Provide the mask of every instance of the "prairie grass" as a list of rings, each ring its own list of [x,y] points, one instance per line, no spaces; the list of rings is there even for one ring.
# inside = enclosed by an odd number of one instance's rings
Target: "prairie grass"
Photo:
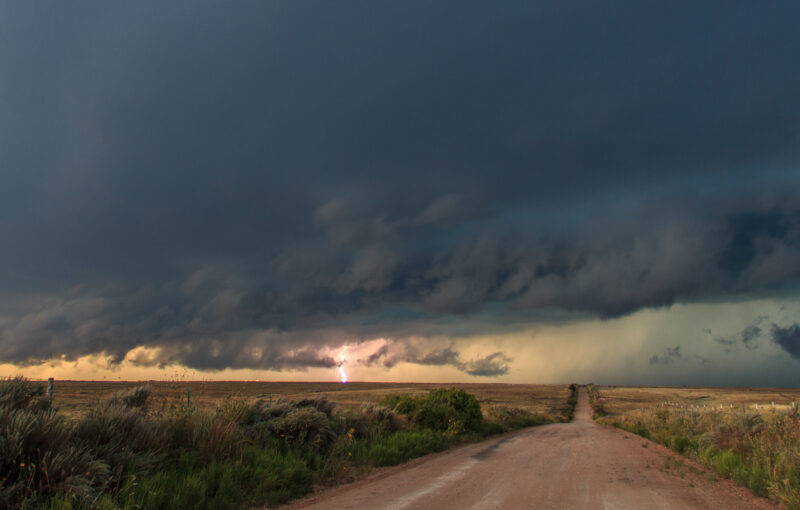
[[[307,394],[296,400],[284,398],[227,398],[214,408],[194,406],[184,399],[160,399],[151,385],[128,386],[125,391],[111,394],[65,416],[44,399],[42,385],[18,378],[0,382],[0,509],[184,509],[239,508],[265,504],[276,505],[310,492],[314,484],[334,483],[351,478],[354,471],[395,464],[463,442],[520,427],[562,420],[562,415],[535,414],[526,408],[491,405],[487,420],[477,397],[461,388],[434,388],[431,392],[397,395],[386,399],[385,405],[367,401],[356,408],[334,404],[325,394]],[[562,400],[557,413],[569,413],[570,403]]]
[[[262,399],[268,402],[277,400],[298,401],[324,396],[339,409],[347,408],[359,411],[362,404],[378,402],[389,395],[420,396],[439,388],[458,387],[476,396],[483,410],[493,406],[508,406],[523,409],[531,413],[555,416],[561,413],[565,400],[569,397],[570,391],[567,385],[557,385],[462,383],[449,384],[431,383],[417,383],[327,382],[268,382],[246,381],[192,381],[184,380],[162,381],[66,381],[56,380],[54,390],[54,401],[60,413],[68,418],[80,416],[99,403],[119,394],[124,394],[138,387],[145,386],[149,387],[148,405],[154,408],[185,407],[189,398],[191,407],[212,412],[231,399],[248,401]]]
[[[768,497],[791,510],[800,510],[800,416],[797,409],[775,410],[769,409],[763,413],[715,408],[711,410],[679,409],[666,406],[635,410],[621,415],[599,418],[600,422],[614,425],[664,445],[682,454],[698,459],[724,476],[735,480],[751,489],[756,495]]]

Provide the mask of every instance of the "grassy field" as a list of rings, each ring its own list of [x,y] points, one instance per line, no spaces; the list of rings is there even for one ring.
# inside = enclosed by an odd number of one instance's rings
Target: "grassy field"
[[[650,408],[668,402],[682,406],[699,406],[707,410],[712,408],[719,409],[720,404],[725,409],[741,410],[742,405],[753,411],[757,403],[761,410],[772,409],[773,401],[777,410],[788,410],[793,402],[800,402],[800,388],[706,388],[684,387],[636,387],[614,386],[596,386],[601,398],[601,402],[607,415],[622,415],[634,410]]]
[[[629,431],[650,439],[706,464],[723,476],[733,479],[746,486],[759,496],[768,497],[790,510],[800,510],[800,410],[797,403],[800,399],[800,389],[751,388],[664,388],[642,387],[595,387],[590,385],[588,389],[597,420]]]
[[[344,384],[338,382],[324,383],[219,381],[208,382],[198,381],[164,382],[159,381],[141,382],[55,381],[53,405],[66,416],[76,416],[112,395],[145,384],[152,388],[152,400],[157,404],[167,405],[186,402],[189,395],[193,406],[208,410],[214,409],[227,400],[281,399],[298,400],[323,396],[343,408],[357,409],[363,403],[375,403],[390,395],[402,395],[419,396],[437,388],[458,387],[476,396],[486,414],[495,406],[504,406],[523,409],[531,413],[563,417],[563,406],[570,393],[568,385],[479,384],[385,383],[351,382]]]

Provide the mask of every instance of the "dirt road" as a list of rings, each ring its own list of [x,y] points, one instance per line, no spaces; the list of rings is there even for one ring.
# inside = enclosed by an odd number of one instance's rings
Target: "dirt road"
[[[774,505],[727,480],[716,480],[712,473],[656,444],[622,431],[593,423],[586,390],[581,388],[574,420],[570,423],[550,425],[526,430],[500,438],[458,448],[378,473],[358,482],[319,493],[294,504],[291,508],[322,509],[524,509],[776,509]]]

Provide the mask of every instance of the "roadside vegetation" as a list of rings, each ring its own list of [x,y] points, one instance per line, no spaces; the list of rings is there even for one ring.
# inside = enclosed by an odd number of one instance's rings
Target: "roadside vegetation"
[[[420,396],[389,396],[379,403],[367,403],[356,409],[340,408],[324,397],[295,400],[228,400],[214,410],[201,409],[177,400],[159,405],[152,401],[150,387],[141,386],[99,402],[81,415],[63,417],[43,394],[43,386],[20,378],[0,381],[0,508],[91,509],[213,509],[280,504],[310,492],[315,484],[336,484],[374,466],[393,465],[464,442],[524,427],[559,421],[564,418],[535,414],[515,407],[492,406],[483,413],[476,397],[459,388],[440,388]],[[574,386],[564,410],[574,407],[576,393]]]
[[[606,416],[608,414],[605,409],[604,402],[596,388],[594,384],[590,383],[586,385],[586,386],[590,404],[593,410],[593,418],[595,419]]]
[[[786,410],[768,410],[762,413],[725,410],[699,410],[658,407],[631,411],[622,415],[599,418],[599,422],[613,425],[659,443],[708,465],[722,475],[735,480],[751,489],[756,495],[768,497],[790,510],[800,510],[800,415],[797,408]],[[593,387],[589,394],[600,407],[595,407],[595,417],[602,416],[602,400]]]

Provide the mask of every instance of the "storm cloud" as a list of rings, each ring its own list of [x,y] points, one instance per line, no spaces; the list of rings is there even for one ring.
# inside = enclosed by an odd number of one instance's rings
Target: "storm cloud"
[[[786,327],[781,327],[775,324],[772,325],[771,330],[772,338],[774,342],[793,358],[800,359],[800,324],[795,323]]]
[[[383,345],[368,356],[356,361],[367,366],[380,365],[389,368],[394,366],[401,362],[432,366],[451,366],[472,376],[487,377],[493,377],[507,374],[510,369],[509,363],[514,360],[500,351],[481,357],[469,360],[464,360],[462,355],[452,345],[442,348],[430,350],[424,354],[420,354],[420,346],[404,341],[393,343],[392,348],[388,345]]]
[[[452,366],[473,376],[505,375],[512,360],[500,351],[468,361],[455,349],[423,344],[430,336],[469,337],[455,319],[478,318],[488,334],[521,323],[619,317],[646,308],[797,292],[800,280],[800,64],[796,63],[798,4],[791,2],[686,5],[643,2],[618,10],[589,3],[529,2],[438,4],[304,2],[226,6],[204,1],[187,3],[83,4],[40,6],[2,5],[0,40],[0,147],[3,181],[0,192],[0,360],[22,364],[103,352],[117,362],[138,345],[158,348],[158,354],[137,359],[142,364],[180,363],[200,369],[333,367],[337,362],[321,348],[381,338],[400,343],[422,339],[403,361],[432,366]],[[772,327],[772,340],[797,359],[790,330]],[[763,326],[755,325],[735,341],[754,349]],[[658,365],[681,357],[678,347],[650,358]],[[397,363],[388,350],[364,363]]]
[[[667,348],[661,353],[652,355],[649,360],[650,365],[655,365],[659,364],[666,365],[672,363],[677,360],[682,360],[685,358],[681,353],[681,349],[679,345],[672,348]]]
[[[763,330],[761,326],[770,317],[766,315],[759,315],[746,327],[736,334],[728,337],[720,336],[714,338],[714,341],[722,345],[725,352],[730,352],[740,345],[744,347],[748,350],[753,350],[758,349],[757,341],[762,337]]]

